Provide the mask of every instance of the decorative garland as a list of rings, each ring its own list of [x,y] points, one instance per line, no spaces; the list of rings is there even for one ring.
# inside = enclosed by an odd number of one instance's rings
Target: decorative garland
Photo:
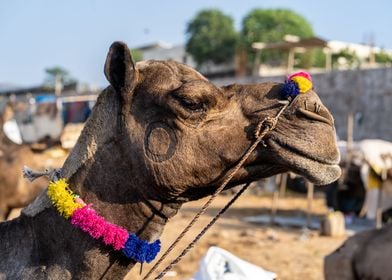
[[[289,76],[283,85],[281,89],[281,95],[284,99],[289,97],[293,98],[299,94],[305,93],[312,89],[313,88],[311,75],[306,72],[298,72]]]
[[[126,257],[133,259],[141,263],[145,262],[150,263],[156,256],[160,250],[160,240],[150,243],[140,239],[134,234],[121,227],[106,221],[103,217],[97,214],[95,210],[91,208],[91,204],[87,205],[76,195],[70,190],[65,178],[59,180],[50,182],[47,193],[57,211],[65,218],[70,220],[71,224],[81,229],[95,239],[101,239],[104,244],[112,246],[117,251],[121,250]]]

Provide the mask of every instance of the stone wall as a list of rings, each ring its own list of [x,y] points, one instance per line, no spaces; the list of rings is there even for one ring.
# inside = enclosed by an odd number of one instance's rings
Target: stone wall
[[[329,73],[316,74],[312,74],[315,90],[319,95],[324,103],[330,110],[334,116],[337,133],[340,139],[345,139],[347,132],[347,117],[350,110],[354,115],[354,139],[356,140],[377,138],[392,141],[392,68],[377,68],[377,69],[334,71]],[[284,76],[263,78],[259,77],[252,77],[225,79],[217,79],[212,81],[218,85],[225,85],[233,83],[257,83],[269,81],[283,82]]]

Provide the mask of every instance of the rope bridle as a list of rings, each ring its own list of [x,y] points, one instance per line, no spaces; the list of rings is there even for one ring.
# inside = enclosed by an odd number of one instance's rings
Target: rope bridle
[[[255,130],[255,140],[238,162],[227,174],[227,176],[220,186],[216,190],[205,204],[168,248],[144,277],[143,280],[147,280],[158,267],[166,258],[172,250],[173,250],[186,234],[205,212],[217,195],[220,194],[256,148],[268,132],[273,130],[276,126],[279,118],[284,111],[294,100],[295,98],[290,101],[280,101],[279,103],[283,105],[275,117],[270,117],[268,116],[258,123]],[[158,274],[154,279],[162,279],[165,274],[176,264],[193,248],[196,243],[218,219],[238,198],[248,187],[251,183],[247,183],[241,187],[241,188],[235,195],[216,215],[209,223],[183,250],[175,259]]]
[[[159,259],[144,277],[143,280],[147,280],[183,238],[186,234],[205,212],[215,198],[224,190],[227,185],[267,134],[270,131],[274,130],[281,115],[296,98],[289,100],[278,101],[284,106],[278,111],[275,117],[266,117],[256,125],[254,135],[255,139],[251,146],[247,149],[245,153],[234,167],[228,171],[227,175],[224,180],[207,201],[185,228],[162,255]],[[164,275],[188,253],[194,246],[197,242],[219,218],[224,213],[228,210],[228,209],[249,186],[251,183],[247,183],[241,187],[241,188],[235,195],[215,216],[203,229],[170,264],[163,269],[154,279],[162,279]],[[31,181],[41,176],[48,176],[51,180],[55,180],[61,178],[61,169],[47,170],[44,172],[36,172],[25,166],[23,169],[23,175]],[[114,260],[108,267],[100,278],[103,279],[114,263]]]

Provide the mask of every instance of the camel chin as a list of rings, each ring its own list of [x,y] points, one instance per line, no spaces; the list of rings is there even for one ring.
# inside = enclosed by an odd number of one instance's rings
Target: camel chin
[[[306,153],[298,150],[290,146],[281,144],[277,141],[269,139],[268,146],[277,152],[278,157],[285,162],[284,166],[288,169],[304,177],[314,184],[319,185],[326,185],[331,183],[335,181],[340,177],[341,173],[341,169],[338,164],[340,160],[340,156],[338,154],[333,160],[329,160]]]
[[[304,159],[305,164],[301,164],[297,167],[293,167],[294,170],[297,169],[295,172],[303,176],[311,182],[317,185],[326,185],[331,183],[335,181],[339,178],[341,174],[341,170],[338,164],[333,164],[335,165],[326,164],[315,161],[311,159]]]

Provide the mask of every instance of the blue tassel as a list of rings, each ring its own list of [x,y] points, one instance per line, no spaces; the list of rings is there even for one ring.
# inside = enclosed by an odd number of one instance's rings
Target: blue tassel
[[[124,255],[137,261],[141,263],[145,262],[149,263],[154,260],[154,259],[159,252],[161,247],[160,240],[156,240],[154,243],[149,243],[145,241],[140,239],[134,234],[130,234],[124,246],[123,251]]]
[[[293,98],[299,94],[300,92],[299,88],[296,82],[292,81],[293,80],[288,80],[287,82],[286,80],[281,89],[281,97],[284,98],[293,97]]]

